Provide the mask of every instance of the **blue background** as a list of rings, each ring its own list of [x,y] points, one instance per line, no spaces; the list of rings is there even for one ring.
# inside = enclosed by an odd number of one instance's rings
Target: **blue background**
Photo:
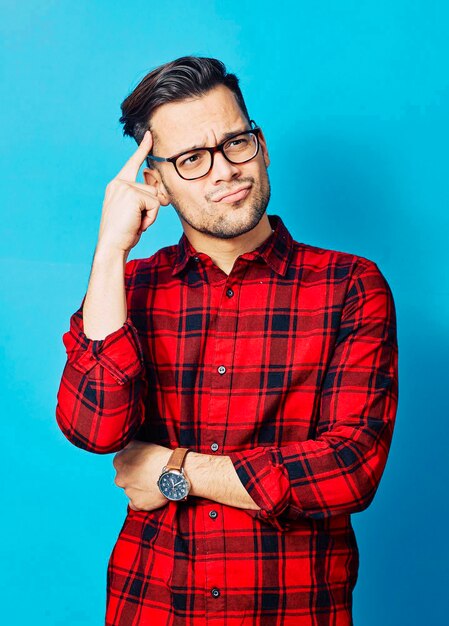
[[[354,592],[355,626],[443,624],[447,615],[447,429],[448,283],[448,37],[448,3],[405,0],[286,2],[124,2],[50,1],[13,3],[2,1],[1,40],[2,199],[0,269],[2,279],[1,334],[2,489],[1,554],[2,621],[9,625],[97,625],[103,623],[107,561],[125,515],[127,497],[114,483],[113,455],[99,456],[77,449],[64,438],[55,421],[56,394],[65,359],[62,336],[86,289],[106,185],[136,148],[134,141],[122,136],[119,105],[149,70],[185,54],[219,57],[239,77],[250,114],[264,130],[270,150],[272,194],[268,212],[280,215],[297,241],[363,255],[375,261],[391,285],[398,314],[400,379],[399,408],[390,456],[377,494],[369,509],[352,517],[360,549],[359,579]],[[162,207],[156,222],[128,258],[147,257],[161,247],[177,242],[183,231],[173,207]]]

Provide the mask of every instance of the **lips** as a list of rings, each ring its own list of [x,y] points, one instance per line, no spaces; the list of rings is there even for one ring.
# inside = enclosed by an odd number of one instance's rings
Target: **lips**
[[[247,186],[241,187],[234,191],[225,195],[223,195],[213,201],[217,202],[223,201],[226,202],[234,202],[244,198],[249,192],[251,185]]]

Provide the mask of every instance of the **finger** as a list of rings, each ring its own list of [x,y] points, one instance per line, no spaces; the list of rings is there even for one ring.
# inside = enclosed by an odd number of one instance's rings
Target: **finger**
[[[141,165],[150,151],[153,145],[152,132],[147,130],[140,144],[136,150],[131,156],[117,175],[117,177],[130,181],[135,181]]]
[[[139,509],[132,504],[130,500],[129,505],[129,506],[132,510],[136,511],[139,511]]]
[[[129,186],[154,198],[157,199],[158,195],[157,190],[155,186],[145,184],[126,180],[120,178],[116,180],[124,183]]]
[[[146,231],[149,226],[154,222],[156,218],[158,213],[159,207],[155,207],[155,210],[150,213],[150,209],[147,209],[145,213],[142,213],[142,220],[140,228],[140,233]]]
[[[117,487],[124,489],[126,486],[126,485],[121,479],[118,474],[117,473],[114,479],[114,482]]]

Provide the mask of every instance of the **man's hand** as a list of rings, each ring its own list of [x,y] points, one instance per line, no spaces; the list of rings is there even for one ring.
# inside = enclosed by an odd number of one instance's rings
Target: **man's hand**
[[[152,133],[148,130],[145,134],[139,146],[119,172],[109,183],[106,188],[101,217],[97,246],[97,250],[118,251],[127,255],[132,248],[138,243],[142,234],[155,220],[162,202],[166,207],[169,203],[165,197],[161,195],[156,186],[140,183],[136,181],[140,167],[153,147]]]
[[[137,511],[141,510],[150,511],[166,505],[169,501],[160,491],[157,485],[157,481],[172,452],[172,449],[156,444],[132,440],[126,447],[114,456],[113,463],[116,470],[115,484],[123,489],[130,501],[129,505],[131,509]]]

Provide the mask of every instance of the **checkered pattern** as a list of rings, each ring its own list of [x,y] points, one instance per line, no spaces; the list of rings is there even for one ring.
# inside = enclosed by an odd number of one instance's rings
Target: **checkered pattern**
[[[57,397],[56,420],[68,440],[85,450],[103,454],[121,450],[131,438],[172,447],[189,447],[197,452],[230,456],[240,480],[261,510],[239,509],[194,496],[146,513],[129,509],[108,562],[106,626],[200,626],[212,623],[233,626],[351,626],[352,594],[358,575],[358,549],[351,523],[351,514],[365,509],[373,499],[386,464],[398,402],[398,356],[395,307],[388,283],[374,262],[363,257],[295,242],[279,216],[268,216],[274,232],[256,250],[240,255],[228,276],[205,254],[195,250],[184,233],[178,244],[163,248],[149,258],[130,260],[126,266],[128,316],[123,326],[101,340],[89,340],[83,332],[82,301],[62,339],[68,354]]]

